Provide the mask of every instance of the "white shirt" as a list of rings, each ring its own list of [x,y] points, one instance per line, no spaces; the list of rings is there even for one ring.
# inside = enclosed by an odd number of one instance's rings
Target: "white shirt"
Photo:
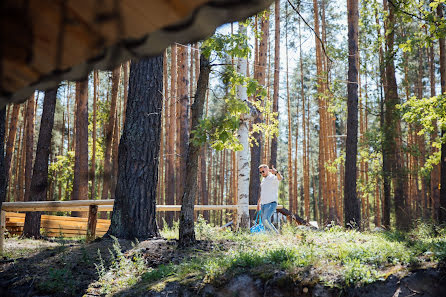
[[[271,174],[273,173],[268,173],[267,177],[263,178],[263,179],[261,183],[261,189],[260,202],[263,206],[263,204],[267,204],[273,202],[278,202],[279,181],[276,175]]]

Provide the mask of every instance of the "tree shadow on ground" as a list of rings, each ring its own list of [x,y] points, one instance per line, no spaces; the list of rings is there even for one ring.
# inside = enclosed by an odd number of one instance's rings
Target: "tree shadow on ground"
[[[4,263],[0,265],[0,296],[25,296],[46,295],[69,296],[82,296],[92,282],[94,282],[99,278],[95,267],[101,263],[99,252],[101,255],[103,264],[106,268],[110,266],[111,253],[108,251],[113,249],[114,241],[110,238],[102,238],[88,244],[64,240],[59,240],[56,247],[43,250],[31,255],[30,257],[23,257],[15,259],[13,262]],[[118,240],[123,252],[132,248],[132,242],[128,240]]]

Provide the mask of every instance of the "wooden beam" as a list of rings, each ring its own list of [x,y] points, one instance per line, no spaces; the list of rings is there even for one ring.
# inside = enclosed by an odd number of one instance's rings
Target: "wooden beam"
[[[98,211],[113,211],[114,200],[109,199],[107,200],[87,200],[65,201],[47,201],[25,202],[6,202],[2,204],[2,209],[6,211],[85,211],[89,211],[90,205],[98,205]],[[197,211],[204,210],[237,210],[239,206],[235,205],[195,205],[193,209]],[[156,205],[156,211],[181,211],[181,205]],[[249,205],[249,209],[255,210],[257,206],[255,205]],[[282,209],[284,205],[278,205],[276,209]]]

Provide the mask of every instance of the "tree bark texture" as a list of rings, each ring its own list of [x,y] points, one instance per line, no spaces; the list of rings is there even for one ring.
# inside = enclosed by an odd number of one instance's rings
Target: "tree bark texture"
[[[129,91],[126,112],[126,119],[119,147],[119,165],[118,178],[111,224],[107,234],[120,238],[144,240],[150,238],[159,236],[156,220],[156,189],[158,177],[158,160],[159,156],[163,92],[163,55],[144,59],[131,63],[129,83]]]
[[[359,58],[358,43],[358,21],[359,15],[358,4],[358,0],[347,0],[348,22],[348,42],[349,54],[348,58],[349,64],[348,72],[347,95],[348,114],[347,115],[347,128],[346,149],[344,189],[344,223],[346,227],[359,227],[361,221],[360,210],[356,187],[357,173],[357,159],[358,125],[358,69],[357,67]]]
[[[175,44],[171,46],[171,61],[170,65],[171,69],[170,98],[169,103],[169,116],[167,154],[168,152],[167,162],[166,175],[166,179],[168,186],[164,189],[166,189],[166,204],[171,205],[175,205],[175,201],[176,179],[175,165],[176,153],[175,143],[176,129],[176,100],[177,62],[177,47]],[[172,227],[173,219],[173,212],[166,212],[165,216],[167,224]]]
[[[446,222],[446,144],[441,144],[441,157],[440,166],[441,170],[440,185],[440,198],[439,205],[438,222],[441,224]],[[445,38],[439,38],[440,58],[440,71],[441,89],[441,93],[445,95],[446,89],[446,51]],[[437,8],[437,13],[439,18],[443,18],[443,4],[440,3]],[[442,128],[441,133],[442,138],[446,134],[446,130]]]
[[[2,207],[2,203],[5,202],[7,191],[6,175],[5,164],[4,152],[5,144],[5,135],[6,113],[6,108],[3,108],[0,112],[0,211]],[[3,234],[0,235],[3,237]]]
[[[94,87],[93,98],[93,111],[92,144],[92,154],[90,171],[89,175],[91,179],[91,190],[90,199],[95,199],[96,195],[96,157],[97,123],[97,109],[98,87],[98,70],[94,70],[93,75],[93,83]],[[63,138],[62,139],[62,146],[63,144]],[[61,136],[63,137],[63,132]]]
[[[248,140],[249,128],[249,119],[250,115],[242,115],[238,132],[238,138],[244,150],[238,152],[238,175],[239,173],[237,189],[238,197],[237,222],[237,227],[243,229],[249,229],[250,226],[249,209],[250,170],[249,161],[249,144]],[[247,75],[247,58],[240,58],[237,64],[237,72],[243,76]],[[237,88],[237,97],[241,100],[247,103],[248,99],[246,87],[238,85]],[[239,29],[240,34],[246,34],[246,27],[240,24]],[[257,179],[259,179],[258,174],[258,168],[255,169],[257,175]],[[255,170],[254,169],[251,165],[251,170]]]
[[[198,161],[200,153],[201,147],[196,145],[191,141],[189,141],[186,162],[185,183],[180,216],[179,243],[180,246],[189,246],[195,242],[194,221],[194,206],[196,197],[197,189]],[[198,127],[199,122],[203,115],[203,111],[209,79],[210,67],[209,61],[202,55],[200,59],[200,70],[194,102],[191,108],[191,129],[192,131]],[[194,136],[191,133],[191,138]]]
[[[88,81],[86,78],[85,80],[76,82],[76,97],[77,95],[75,130],[76,128],[75,139],[75,153],[74,176],[73,185],[72,200],[88,200]],[[87,217],[87,212],[72,212],[72,216],[78,216]]]
[[[112,146],[113,134],[115,121],[116,111],[116,105],[120,80],[121,66],[118,66],[113,70],[112,75],[112,85],[109,118],[105,132],[105,143],[104,162],[103,183],[102,196],[101,194],[102,199],[108,199],[111,182],[112,166],[111,158]]]
[[[47,196],[48,186],[48,169],[53,127],[54,123],[54,118],[57,96],[57,88],[56,88],[46,92],[43,104],[43,108],[41,120],[40,129],[37,145],[35,162],[34,163],[32,179],[30,189],[30,201],[45,201]],[[23,232],[23,237],[29,237],[40,238],[40,222],[41,212],[27,212],[26,214]]]
[[[16,104],[14,104],[11,115],[11,122],[9,130],[7,143],[6,146],[5,167],[6,181],[6,185],[10,184],[9,183],[10,177],[10,173],[11,163],[14,147],[17,132],[18,118],[19,113],[20,109],[20,105]]]
[[[35,102],[34,93],[29,100],[28,98],[26,113],[26,130],[25,128],[26,133],[25,142],[25,159],[26,157],[25,166],[25,188],[24,201],[29,201],[30,188],[32,175],[33,157],[34,133]]]
[[[186,163],[186,158],[188,146],[187,145],[189,137],[189,118],[188,114],[189,106],[189,83],[188,71],[189,71],[188,54],[187,47],[181,46],[178,49],[178,82],[177,80],[178,88],[178,98],[180,106],[179,115],[179,121],[180,125],[177,128],[179,139],[179,166],[177,169],[177,178],[176,176],[178,187],[178,198],[181,198],[183,194],[185,181]],[[178,199],[177,203],[181,205],[181,200]]]
[[[278,106],[279,94],[280,65],[280,0],[275,0],[275,47],[274,54],[275,52],[274,63],[274,74],[273,97],[273,112],[277,113],[277,120],[279,120]],[[274,135],[271,141],[271,150],[270,165],[277,167],[278,135]]]
[[[260,197],[260,178],[258,172],[258,168],[261,164],[262,152],[262,134],[256,132],[251,136],[258,142],[253,144],[251,148],[249,187],[249,204],[255,205]],[[255,63],[254,79],[256,79],[260,85],[266,88],[266,79],[265,79],[267,63],[268,44],[269,36],[269,10],[267,10],[266,15],[261,19],[260,26],[262,32],[262,36],[260,42],[258,54],[258,65]],[[260,113],[254,116],[253,124],[258,124],[262,122],[262,119]],[[252,214],[252,219],[254,219],[254,211]]]
[[[409,223],[407,210],[406,199],[404,194],[405,176],[402,162],[402,156],[398,142],[398,138],[401,137],[399,126],[399,115],[396,106],[399,102],[398,91],[395,73],[393,49],[394,45],[394,6],[389,4],[388,9],[389,13],[386,26],[386,64],[385,71],[386,75],[385,102],[384,135],[384,148],[383,155],[385,155],[388,163],[384,166],[384,170],[390,170],[390,174],[386,172],[384,173],[387,178],[392,177],[394,181],[394,202],[396,221],[396,227],[399,229],[406,229]]]

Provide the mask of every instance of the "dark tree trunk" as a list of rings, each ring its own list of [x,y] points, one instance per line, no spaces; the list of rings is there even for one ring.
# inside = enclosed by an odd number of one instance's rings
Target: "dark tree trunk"
[[[250,170],[249,191],[249,205],[256,205],[260,196],[260,179],[258,171],[259,171],[258,167],[260,166],[261,162],[261,148],[262,138],[260,133],[256,132],[251,135],[258,142],[253,144],[251,148],[251,166]],[[258,112],[253,121],[254,124],[258,124],[262,122],[260,115]],[[251,220],[254,220],[255,210],[250,210],[250,216]]]
[[[43,108],[39,135],[36,152],[36,156],[34,164],[29,196],[31,201],[45,201],[47,196],[48,184],[48,164],[51,146],[52,132],[53,128],[57,94],[57,88],[56,88],[46,92],[43,104]],[[27,212],[26,214],[23,232],[23,237],[29,237],[40,238],[40,224],[41,212]]]
[[[0,110],[0,211],[2,207],[2,204],[5,200],[7,191],[6,176],[4,152],[5,136],[6,113],[6,108],[4,108]]]
[[[34,93],[29,100],[28,98],[26,113],[26,135],[24,145],[25,143],[25,188],[24,201],[29,201],[30,187],[32,175],[33,157],[34,135],[35,102]]]
[[[200,183],[201,191],[201,199],[202,205],[208,205],[209,203],[208,187],[207,174],[207,164],[206,160],[207,154],[207,150],[206,145],[201,148],[200,164],[201,166],[201,185]],[[204,211],[203,214],[204,218],[208,221],[209,221],[209,211]]]
[[[441,146],[441,158],[440,165],[441,169],[440,186],[440,198],[438,218],[440,224],[446,223],[446,144],[443,143]],[[441,92],[443,95],[446,91],[446,74],[445,39],[443,38],[439,38],[440,58],[440,65],[441,87]],[[438,17],[443,19],[443,4],[440,3],[437,8]],[[443,137],[446,133],[445,129],[441,129],[441,137]]]
[[[397,229],[407,229],[409,224],[407,209],[406,198],[404,194],[405,178],[405,174],[400,147],[398,143],[398,137],[401,137],[399,130],[399,114],[396,106],[399,102],[398,91],[395,73],[394,60],[394,29],[395,25],[394,20],[394,9],[393,5],[389,5],[389,14],[386,26],[386,61],[385,74],[387,87],[385,89],[385,106],[384,139],[384,148],[383,155],[388,163],[384,165],[384,173],[387,178],[392,177],[394,181],[394,204]],[[390,186],[390,179],[386,181]],[[390,170],[390,175],[387,171]]]
[[[16,104],[14,104],[11,117],[11,122],[9,130],[8,138],[6,148],[5,163],[6,181],[6,185],[8,185],[10,177],[10,173],[11,163],[14,147],[17,131],[18,120],[18,116],[20,109],[20,105]]]
[[[273,112],[277,113],[277,120],[279,120],[278,105],[279,94],[280,66],[280,0],[275,0],[275,48],[274,67],[273,102]],[[271,148],[270,165],[276,167],[277,165],[278,136],[273,136],[271,142]],[[291,182],[291,177],[289,177],[289,178]]]
[[[103,181],[103,187],[102,192],[101,199],[109,199],[109,193],[111,182],[112,168],[112,164],[111,159],[113,134],[115,121],[116,109],[119,85],[120,81],[121,67],[120,65],[113,70],[112,75],[112,86],[111,95],[110,110],[109,117],[105,132],[105,147],[104,158]]]
[[[118,178],[111,224],[107,234],[120,238],[144,240],[153,237],[159,236],[156,220],[156,189],[158,178],[158,161],[160,145],[161,121],[163,93],[163,55],[155,57],[142,59],[131,64],[129,83],[129,90],[124,127],[119,145],[118,160],[119,167]]]
[[[75,129],[76,129],[75,138],[75,157],[74,176],[72,198],[74,200],[84,200],[88,199],[88,107],[87,109],[88,101],[88,80],[84,80],[76,83],[76,92],[77,96]],[[75,216],[87,216],[87,212],[71,212]]]
[[[249,204],[256,205],[260,196],[260,178],[258,172],[258,167],[260,166],[262,153],[262,135],[259,133],[253,133],[252,137],[255,139],[258,145],[254,143],[251,149],[251,163],[249,185]],[[266,79],[267,59],[269,35],[269,8],[261,21],[260,26],[263,34],[260,41],[258,56],[258,64],[255,69],[254,77],[259,83],[261,85],[266,88]],[[258,111],[253,121],[254,125],[263,122]],[[251,220],[253,220],[255,211],[250,211]]]
[[[356,186],[357,174],[357,156],[358,112],[358,70],[357,66],[359,61],[358,40],[358,18],[359,14],[358,7],[358,0],[348,0],[347,4],[348,16],[348,41],[349,55],[348,82],[347,86],[348,98],[347,133],[346,144],[345,176],[344,193],[344,222],[346,227],[360,227],[360,211],[359,202],[357,196]]]
[[[196,196],[197,188],[198,160],[200,153],[200,146],[195,145],[192,141],[189,141],[189,145],[187,151],[185,179],[185,184],[182,199],[182,204],[180,216],[179,243],[180,246],[189,246],[195,242],[194,221],[194,205]],[[203,114],[203,109],[206,96],[206,92],[208,87],[210,68],[209,61],[201,54],[200,61],[200,74],[198,80],[196,93],[194,102],[191,108],[191,117],[192,121],[191,126],[191,131],[196,129]]]

